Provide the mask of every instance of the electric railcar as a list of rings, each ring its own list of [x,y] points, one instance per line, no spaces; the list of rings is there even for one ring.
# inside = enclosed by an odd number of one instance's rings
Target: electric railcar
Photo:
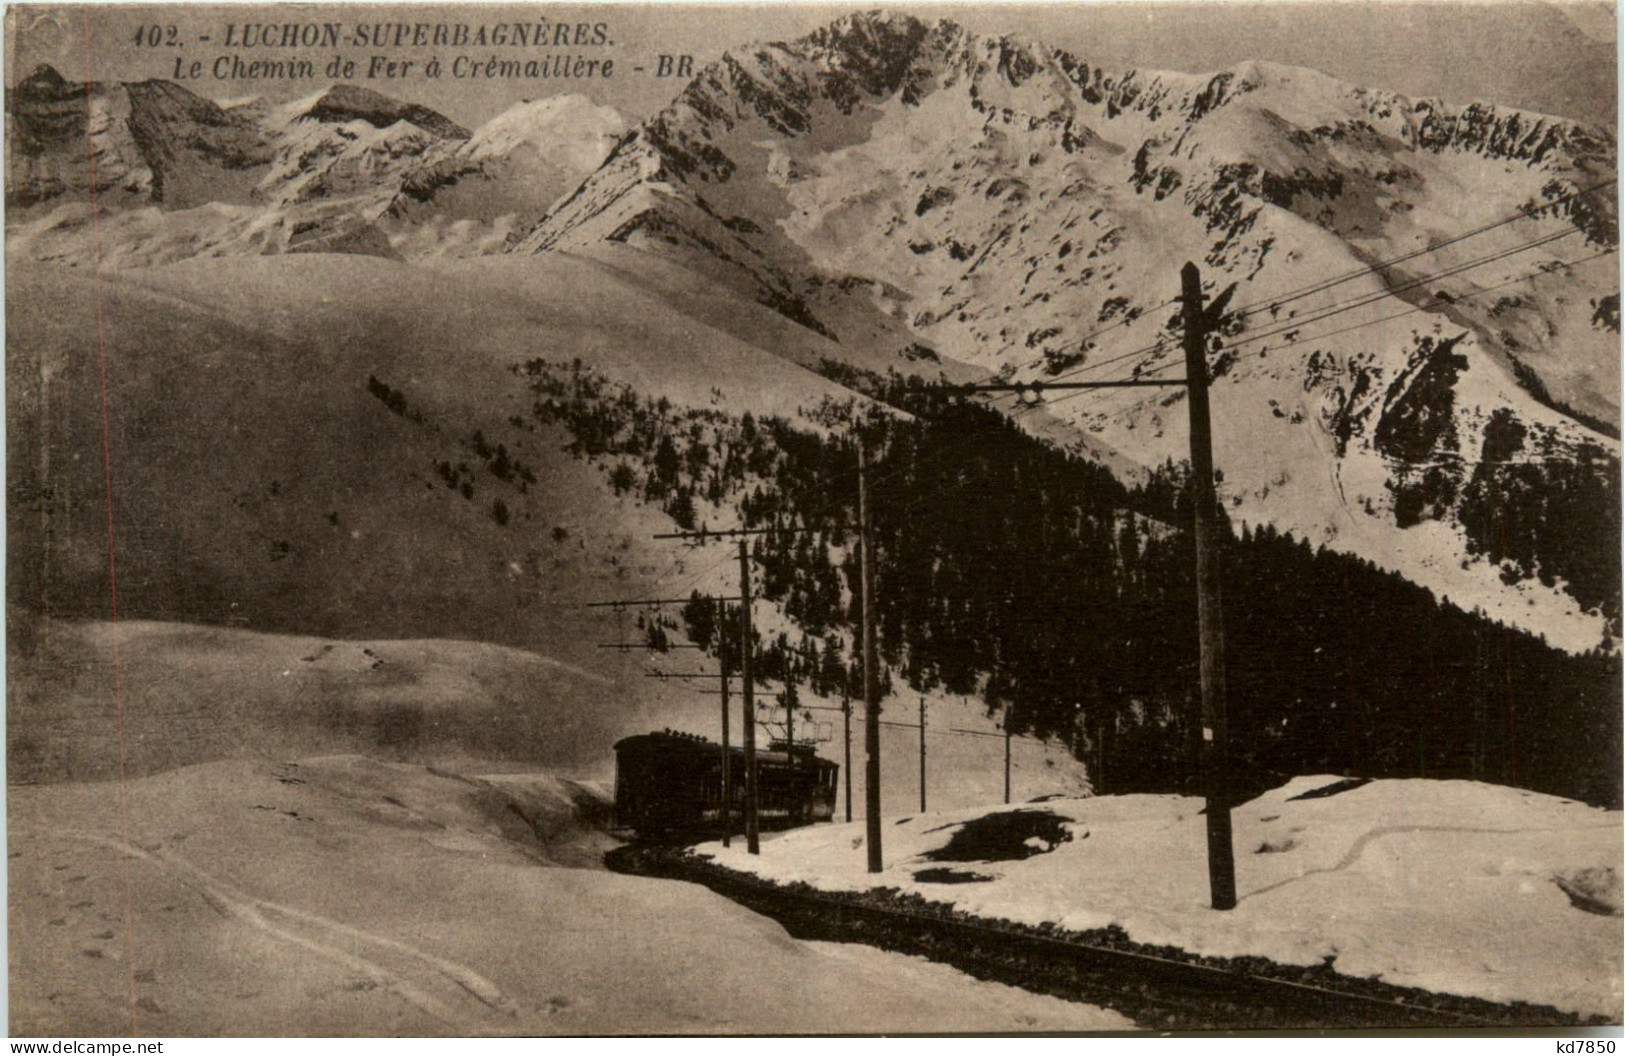
[[[720,745],[697,735],[667,730],[628,737],[616,743],[615,825],[644,834],[671,832],[720,832],[723,797],[723,753]],[[782,828],[832,820],[836,796],[838,765],[818,757],[811,746],[775,742],[755,753],[758,790],[758,825],[763,828]],[[726,759],[731,783],[730,828],[735,831],[743,829],[745,771],[743,748],[731,745]]]

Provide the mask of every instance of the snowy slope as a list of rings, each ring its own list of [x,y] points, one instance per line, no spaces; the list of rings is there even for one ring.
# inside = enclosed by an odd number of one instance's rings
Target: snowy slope
[[[288,751],[359,750],[393,737],[386,751],[412,758],[523,757],[597,780],[609,777],[616,738],[667,725],[717,737],[716,700],[646,676],[649,667],[696,661],[596,648],[637,632],[586,601],[733,591],[736,571],[725,555],[650,539],[673,525],[658,509],[612,492],[602,472],[562,451],[567,438],[519,426],[535,397],[510,368],[533,357],[584,364],[683,406],[786,416],[852,395],[831,381],[675,309],[587,259],[498,256],[439,269],[361,258],[336,271],[320,256],[282,255],[111,272],[102,280],[109,400],[123,426],[112,436],[121,618],[160,621],[123,639],[140,773],[229,756],[236,742],[261,743],[272,733],[257,721],[237,732],[207,722],[212,706],[282,722],[306,702],[333,712],[296,730]],[[12,603],[63,618],[105,618],[107,543],[98,419],[56,413],[101,390],[95,361],[74,353],[95,340],[90,276],[38,265],[11,269],[9,330],[12,450],[31,452],[11,469],[19,499],[11,505]],[[12,757],[30,773],[106,777],[113,726],[105,681],[114,639],[105,624],[73,624],[26,636],[14,625]],[[934,803],[983,802],[1002,788],[1002,742],[931,734]],[[1082,767],[1063,750],[1016,742],[1016,794],[1082,790]],[[538,487],[497,479],[468,446],[477,431],[534,471]],[[886,729],[887,788],[911,788],[916,747],[909,730]],[[992,729],[976,704],[933,698],[929,728]],[[469,463],[469,497],[448,488],[436,465]],[[373,377],[402,396],[407,414],[395,413],[367,387]],[[421,722],[389,733],[391,708],[423,713]],[[504,735],[502,721],[525,715],[525,733]],[[491,514],[499,498],[512,518],[500,525]],[[436,727],[437,698],[454,716]],[[166,721],[191,732],[165,740]],[[912,700],[894,718],[912,722]]]
[[[1210,291],[1238,282],[1213,399],[1221,496],[1234,522],[1265,522],[1398,571],[1460,605],[1527,628],[1572,651],[1595,647],[1607,629],[1595,583],[1574,587],[1548,552],[1503,558],[1496,526],[1464,510],[1479,475],[1556,496],[1582,476],[1605,489],[1618,479],[1616,216],[1610,192],[1616,145],[1607,129],[1483,104],[1456,106],[1355,87],[1311,71],[1252,61],[1212,75],[1107,71],[1042,44],[884,13],[849,16],[801,40],[740,50],[701,71],[669,107],[623,136],[620,116],[570,95],[521,104],[471,134],[436,113],[346,85],[275,107],[250,99],[223,108],[166,82],[92,87],[88,127],[76,87],[45,68],[14,88],[8,250],[21,258],[118,267],[295,250],[409,257],[475,256],[508,249],[544,210],[517,249],[579,253],[714,326],[808,366],[827,355],[862,365],[1041,380],[1177,369],[1170,298],[1182,262],[1201,262]],[[1180,393],[1133,389],[1051,400],[1021,417],[1033,431],[1132,475],[1187,452]],[[87,127],[99,149],[98,183],[110,210],[93,229],[77,132]],[[1506,225],[1496,222],[1547,201],[1553,208]],[[1307,284],[1353,276],[1350,281],[1295,297]],[[1376,259],[1398,260],[1380,275],[1357,273]],[[1474,237],[1419,254],[1463,231]]]
[[[1064,833],[1059,842],[1033,836],[1023,860],[946,862],[932,859],[968,821],[1005,810],[991,807],[926,814],[885,827],[886,871],[868,875],[860,826],[822,826],[796,831],[763,846],[761,857],[707,843],[697,849],[729,867],[836,891],[892,887],[984,917],[1084,930],[1119,925],[1134,941],[1223,957],[1258,955],[1286,964],[1313,965],[1331,959],[1342,974],[1498,1001],[1528,1001],[1618,1021],[1621,1014],[1620,815],[1530,792],[1463,781],[1382,780],[1322,797],[1300,798],[1338,782],[1335,777],[1300,777],[1233,811],[1239,905],[1229,913],[1209,909],[1202,804],[1197,798],[1139,795],[1051,801],[1018,809],[1057,815]],[[982,882],[949,884],[920,879],[918,873],[945,865],[983,877]]]
[[[846,17],[804,39],[727,54],[629,137],[516,248],[520,252],[615,250],[626,272],[683,264],[827,337],[859,361],[924,345],[944,359],[1016,379],[1103,378],[1177,367],[1172,298],[1182,262],[1198,261],[1210,292],[1239,283],[1225,335],[1214,399],[1221,494],[1234,521],[1266,522],[1397,570],[1464,605],[1545,633],[1568,649],[1595,646],[1604,623],[1561,589],[1475,556],[1454,503],[1485,452],[1485,425],[1503,409],[1525,428],[1542,457],[1617,465],[1618,404],[1617,335],[1597,312],[1616,292],[1612,192],[1568,197],[1612,178],[1616,147],[1608,130],[1480,104],[1458,107],[1358,88],[1307,70],[1253,62],[1212,75],[1104,71],[1041,44],[880,13]],[[1048,432],[1083,450],[1115,452],[1146,468],[1187,452],[1181,395],[1138,388],[1050,402]],[[1553,200],[1555,209],[1294,300],[1305,284],[1343,277]],[[1427,387],[1444,340],[1467,364],[1441,389]],[[1421,403],[1445,416],[1411,446],[1388,440],[1415,425]]]
[[[557,199],[575,188],[599,164],[625,130],[625,120],[611,107],[597,106],[581,95],[561,95],[518,103],[481,126],[448,156],[425,156],[404,177],[388,207],[393,242],[410,257],[460,255],[503,251],[510,240],[526,232]]]
[[[793,941],[780,927],[697,886],[616,875],[598,869],[548,867],[583,863],[608,841],[579,823],[576,808],[594,798],[590,789],[543,774],[455,772],[344,755],[309,758],[273,756],[196,766],[131,781],[13,788],[8,795],[10,1028],[23,1037],[74,1032],[171,1036],[445,1036],[890,1031],[1121,1030],[1131,1025],[1114,1013],[972,979],[941,965],[861,947]]]

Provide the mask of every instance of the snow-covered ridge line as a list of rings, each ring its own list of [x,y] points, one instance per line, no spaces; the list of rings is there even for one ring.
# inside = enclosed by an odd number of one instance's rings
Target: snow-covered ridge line
[[[156,265],[190,257],[312,251],[411,257],[468,256],[501,251],[599,163],[625,127],[619,113],[573,94],[517,104],[472,132],[434,110],[351,84],[338,84],[275,106],[258,97],[213,101],[166,80],[71,85],[46,65],[9,90],[7,201],[12,245],[32,257],[75,263],[93,252],[84,207],[92,175],[82,141],[87,134],[95,148],[98,201],[107,213],[105,266]]]
[[[1234,280],[1250,313],[1227,320],[1224,337],[1244,354],[1216,353],[1215,416],[1223,499],[1234,520],[1266,524],[1375,562],[1456,601],[1581,653],[1617,633],[1617,587],[1578,568],[1604,542],[1562,539],[1569,519],[1529,510],[1522,522],[1542,524],[1544,556],[1514,555],[1475,511],[1486,493],[1503,509],[1577,487],[1607,493],[1618,470],[1617,280],[1606,254],[1618,243],[1612,195],[1616,147],[1609,129],[1482,103],[1458,106],[1357,87],[1308,69],[1251,61],[1212,75],[1100,69],[1073,55],[1013,36],[978,36],[953,23],[878,12],[848,16],[802,39],[731,51],[617,144],[601,166],[512,247],[518,253],[616,251],[622,259],[654,258],[715,277],[850,354],[925,349],[944,366],[1041,381],[1109,364],[1122,375],[1167,364],[1168,294],[1184,261],[1198,261],[1213,291]],[[1180,395],[1122,391],[1055,402],[1047,432],[1060,443],[1111,451],[1144,468],[1188,456]],[[1466,366],[1442,382],[1417,364],[1421,346],[1449,346]],[[1503,471],[1487,452],[1501,429],[1524,430],[1523,463]],[[1520,478],[1538,450],[1546,483]],[[1343,276],[1307,300],[1292,293]]]

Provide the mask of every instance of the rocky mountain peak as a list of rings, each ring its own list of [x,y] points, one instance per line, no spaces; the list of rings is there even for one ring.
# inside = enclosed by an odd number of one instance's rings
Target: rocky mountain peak
[[[1548,448],[1601,464],[1614,457],[1620,393],[1610,377],[1618,340],[1592,319],[1617,293],[1617,277],[1602,254],[1618,244],[1613,196],[1579,193],[1608,183],[1617,166],[1609,130],[1488,104],[1449,105],[1356,86],[1307,68],[1250,60],[1210,74],[1107,69],[1014,35],[974,35],[954,24],[873,10],[846,16],[797,40],[735,51],[702,70],[670,106],[637,128],[586,181],[514,245],[517,252],[626,247],[718,276],[832,344],[831,358],[926,347],[946,362],[1017,378],[1063,378],[1100,362],[1120,372],[1163,369],[1168,353],[1166,299],[1184,261],[1196,261],[1216,289],[1235,281],[1254,310],[1226,325],[1240,358],[1218,364],[1231,514],[1377,559],[1451,595],[1522,620],[1529,567],[1507,571],[1468,498],[1466,472],[1436,468],[1478,458],[1489,416],[1505,411]],[[1087,449],[1151,467],[1181,455],[1186,437],[1177,395],[1129,392],[1058,404],[1059,431]],[[1597,595],[1575,575],[1569,589],[1545,598],[1577,642],[1596,639],[1584,613]],[[1449,558],[1420,562],[1368,544],[1426,520]],[[1271,308],[1271,300],[1320,277],[1352,275],[1364,281]],[[1410,361],[1426,343],[1470,364],[1453,372],[1418,372]],[[1434,255],[1417,248],[1487,224],[1488,234]],[[1266,471],[1253,455],[1260,445],[1287,452],[1288,471]],[[1364,278],[1362,264],[1390,256],[1410,263]],[[1409,428],[1423,439],[1402,449],[1390,442]],[[1388,318],[1408,320],[1385,331],[1365,328]]]
[[[927,24],[912,16],[881,10],[873,10],[843,17],[809,35],[802,42],[809,54],[827,53],[833,64],[857,75],[869,91],[880,92],[896,86],[897,78],[917,56],[921,45],[932,30]]]
[[[343,84],[331,87],[304,113],[304,118],[324,123],[343,123],[360,120],[380,129],[405,121],[441,139],[467,140],[470,135],[469,131],[432,109],[416,104],[405,103],[368,88]]]
[[[356,85],[334,85],[274,106],[261,96],[216,101],[166,79],[77,85],[43,64],[6,92],[8,244],[56,261],[95,258],[108,267],[172,262],[205,252],[218,255],[313,251],[415,256],[470,255],[499,252],[601,163],[627,125],[618,113],[578,95],[555,95],[515,105],[473,133],[435,110]],[[107,218],[100,244],[87,224],[92,199]]]
[[[82,93],[84,87],[70,84],[54,67],[48,64],[40,64],[24,79],[17,84],[13,90],[19,98],[31,101],[55,101],[76,93]]]

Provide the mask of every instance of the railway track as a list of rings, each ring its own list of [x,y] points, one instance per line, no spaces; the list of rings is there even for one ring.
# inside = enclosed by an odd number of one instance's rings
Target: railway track
[[[1447,1029],[1451,1031],[1587,1025],[1587,1021],[1547,1006],[1497,1004],[1336,975],[1328,969],[1299,970],[1250,959],[1224,961],[1183,959],[1110,937],[1111,945],[1080,935],[963,917],[946,907],[874,893],[830,893],[779,885],[693,858],[682,847],[634,844],[609,852],[605,864],[616,872],[696,882],[778,922],[796,938],[863,943],[944,962],[976,977],[1058,997],[1109,1007],[1151,1030]]]

